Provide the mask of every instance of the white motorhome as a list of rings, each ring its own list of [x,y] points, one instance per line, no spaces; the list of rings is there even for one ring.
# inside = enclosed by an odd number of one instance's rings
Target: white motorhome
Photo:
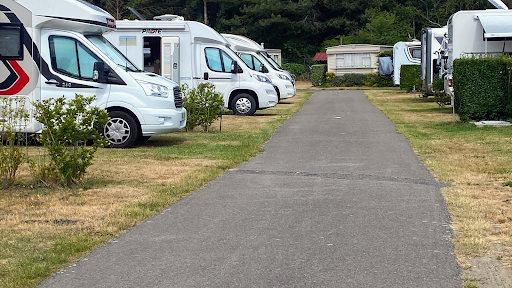
[[[444,36],[448,31],[447,26],[440,28],[433,28],[429,27],[422,30],[421,35],[421,71],[422,89],[424,93],[424,96],[429,96],[434,94],[433,87],[433,82],[435,76],[439,77],[439,67],[437,64],[437,60],[440,54],[441,44],[443,41]]]
[[[277,94],[279,100],[289,98],[295,96],[296,92],[292,79],[289,75],[282,72],[277,69],[267,56],[263,47],[256,42],[246,37],[232,34],[221,34],[230,44],[232,49],[236,52],[250,69],[264,73],[271,79],[273,84],[277,86]]]
[[[421,65],[421,41],[404,42],[400,41],[395,44],[393,48],[393,64],[394,70],[393,77],[394,85],[400,85],[400,73],[402,65]],[[417,87],[418,89],[421,87]]]
[[[447,48],[445,54],[445,61],[442,65],[446,66],[446,73],[444,80],[445,91],[449,96],[453,96],[453,85],[452,81],[453,65],[453,61],[458,58],[496,54],[512,53],[512,11],[500,9],[493,9],[491,10],[480,10],[460,11],[452,15],[448,21],[448,25]]]
[[[112,147],[123,148],[131,147],[137,140],[146,139],[153,135],[177,131],[186,125],[186,112],[182,105],[181,92],[177,84],[162,77],[141,71],[109,43],[102,34],[115,29],[115,22],[113,17],[105,11],[82,0],[57,0],[45,1],[23,0],[0,0],[0,97],[24,98],[31,115],[28,125],[19,129],[27,133],[39,133],[42,129],[42,125],[34,119],[33,111],[29,110],[31,103],[55,97],[74,98],[75,94],[98,97],[93,105],[106,109],[110,117],[104,130],[104,134]]]
[[[213,29],[201,23],[193,21],[184,21],[182,17],[173,15],[156,16],[153,20],[129,20],[117,21],[117,31],[104,35],[125,54],[131,61],[149,71],[193,88],[202,82],[212,82],[215,86],[217,91],[223,94],[225,106],[238,115],[253,115],[257,109],[263,109],[275,106],[278,101],[277,93],[270,79],[259,72],[250,70],[236,53],[229,48],[229,42]]]

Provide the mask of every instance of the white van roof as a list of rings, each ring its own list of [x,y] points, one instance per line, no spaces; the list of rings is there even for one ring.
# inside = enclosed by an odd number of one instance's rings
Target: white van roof
[[[229,47],[229,42],[216,31],[210,27],[202,23],[194,21],[183,21],[178,18],[171,21],[159,20],[124,20],[116,22],[117,29],[121,31],[124,30],[149,29],[161,29],[164,31],[186,31],[190,33],[194,42],[214,43]]]
[[[251,39],[244,36],[239,35],[227,34],[221,34],[230,44],[234,50],[239,51],[246,51],[257,52],[264,51],[264,48],[256,42]]]
[[[31,11],[34,16],[44,17],[35,21],[34,26],[38,28],[58,28],[86,33],[102,33],[106,31],[115,29],[115,20],[113,16],[100,8],[82,0],[49,0],[45,1],[35,0],[13,0],[27,9]]]

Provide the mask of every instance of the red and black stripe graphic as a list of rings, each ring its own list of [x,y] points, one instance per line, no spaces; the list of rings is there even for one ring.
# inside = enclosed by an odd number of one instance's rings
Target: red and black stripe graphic
[[[30,78],[16,60],[2,60],[2,62],[10,73],[10,74],[4,81],[0,83],[0,95],[13,95],[20,92],[30,81]],[[23,44],[31,56],[34,62],[41,73],[47,80],[55,80],[61,84],[65,82],[61,77],[52,73],[48,64],[41,56],[38,48],[33,41],[30,35],[23,25],[22,27]],[[0,11],[4,13],[11,23],[22,23],[18,17],[7,7],[3,5],[0,5]],[[68,80],[66,88],[99,88],[92,86],[75,83],[70,83]]]
[[[14,95],[18,93],[29,83],[30,79],[28,75],[25,72],[15,60],[3,60],[2,62],[10,73],[8,77],[0,84],[0,95]]]

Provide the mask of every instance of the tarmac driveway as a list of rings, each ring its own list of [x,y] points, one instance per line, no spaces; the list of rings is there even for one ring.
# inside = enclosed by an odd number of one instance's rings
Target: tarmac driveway
[[[451,240],[450,218],[440,191],[441,186],[419,160],[404,137],[397,134],[394,125],[369,102],[362,91],[320,91],[315,93],[300,111],[277,130],[260,155],[226,174],[113,241],[101,247],[77,263],[76,267],[66,268],[43,282],[41,287],[349,287],[461,287],[461,282]]]

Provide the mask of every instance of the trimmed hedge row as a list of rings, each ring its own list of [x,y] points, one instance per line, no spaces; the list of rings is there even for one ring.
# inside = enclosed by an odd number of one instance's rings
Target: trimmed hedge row
[[[325,76],[327,69],[327,65],[323,64],[318,64],[320,65],[312,65],[311,68],[311,77],[312,85],[315,86],[320,86],[324,84],[326,80]]]
[[[421,65],[402,65],[400,69],[400,89],[411,91],[415,89],[420,91],[422,82],[421,79]]]
[[[330,82],[332,87],[348,87],[359,86],[380,87],[394,87],[391,77],[381,76],[375,73],[366,74],[350,73],[349,74],[345,74],[341,76],[334,76]]]
[[[282,65],[282,68],[289,71],[297,78],[303,74],[311,72],[309,70],[309,66],[307,65],[295,63],[286,63]]]
[[[511,99],[510,101],[512,59],[508,57],[477,58],[455,59],[453,65],[453,77],[455,102],[454,107],[456,112],[462,120],[499,120],[512,118]]]

